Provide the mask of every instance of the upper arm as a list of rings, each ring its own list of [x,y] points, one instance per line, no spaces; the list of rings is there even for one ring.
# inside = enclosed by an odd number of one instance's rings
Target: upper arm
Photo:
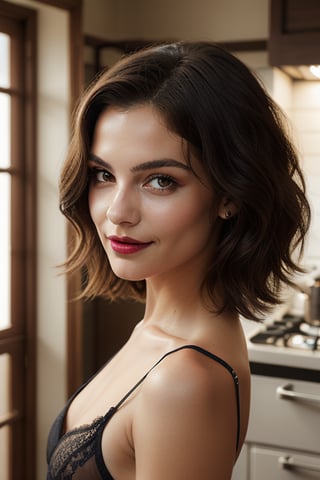
[[[235,456],[236,435],[237,425],[235,393],[233,380],[230,374],[225,368],[209,359],[201,358],[197,352],[185,351],[165,360],[147,379],[140,396],[134,418],[132,430],[136,464],[136,480],[143,480],[174,480],[211,480],[215,478],[222,480],[230,480]]]

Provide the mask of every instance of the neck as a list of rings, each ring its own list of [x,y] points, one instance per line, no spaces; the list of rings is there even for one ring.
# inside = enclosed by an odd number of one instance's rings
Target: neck
[[[193,276],[186,276],[183,281],[172,278],[171,281],[158,281],[157,279],[147,280],[146,284],[147,288],[146,305],[144,320],[144,324],[153,325],[173,336],[182,337],[188,339],[195,337],[202,328],[209,323],[211,324],[213,319],[216,315],[208,310],[203,301],[200,289],[201,282]]]

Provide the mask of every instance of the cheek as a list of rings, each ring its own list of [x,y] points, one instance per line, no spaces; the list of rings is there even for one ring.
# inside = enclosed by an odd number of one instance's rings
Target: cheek
[[[105,208],[104,203],[102,197],[98,194],[96,190],[92,189],[89,188],[88,196],[88,200],[89,212],[94,223],[98,226],[98,224],[101,219],[104,215],[105,211]]]
[[[185,234],[198,237],[199,241],[206,240],[211,233],[215,221],[216,215],[211,203],[204,202],[201,208],[192,204],[179,205],[179,208],[173,209],[162,217],[167,233],[174,235],[181,236]]]

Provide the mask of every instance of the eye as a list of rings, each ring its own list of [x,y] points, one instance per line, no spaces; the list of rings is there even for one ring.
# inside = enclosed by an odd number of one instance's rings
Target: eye
[[[150,178],[148,180],[145,184],[146,187],[154,190],[163,191],[170,191],[174,190],[177,186],[177,183],[171,176],[167,175],[159,174],[155,174],[157,175],[154,175]]]
[[[112,182],[114,179],[113,175],[107,170],[95,168],[91,168],[89,171],[89,179],[94,182],[99,183],[105,183]]]

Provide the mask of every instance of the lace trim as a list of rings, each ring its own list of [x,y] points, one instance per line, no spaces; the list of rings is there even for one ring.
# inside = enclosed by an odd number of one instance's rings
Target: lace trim
[[[78,467],[82,466],[96,453],[96,446],[95,442],[99,429],[105,425],[105,417],[97,417],[90,425],[83,425],[67,433],[62,437],[53,454],[50,461],[47,480],[57,480],[55,479],[71,480],[73,475]]]

